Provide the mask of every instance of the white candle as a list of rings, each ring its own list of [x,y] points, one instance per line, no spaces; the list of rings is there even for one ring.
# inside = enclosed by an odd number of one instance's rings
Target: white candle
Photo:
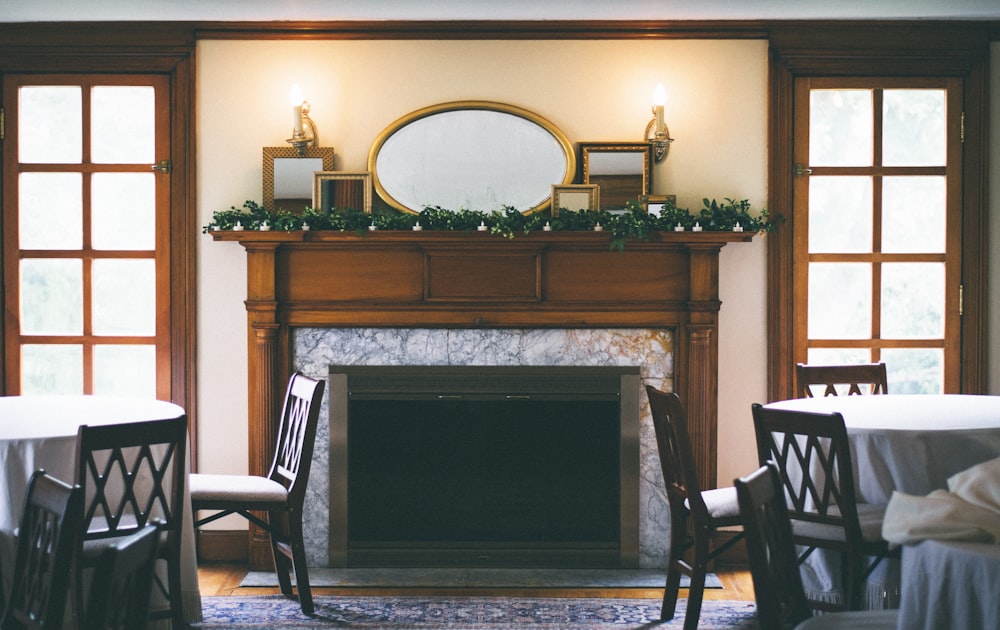
[[[237,221],[234,227],[233,226],[233,231],[243,231],[244,229],[240,221]]]
[[[266,219],[260,226],[259,229],[261,231],[268,231],[271,229],[269,224],[268,223]]]
[[[702,231],[702,227],[701,227],[699,222],[695,222],[697,223],[693,226],[692,231],[697,232],[698,232]]]
[[[598,221],[593,228],[594,231],[603,231],[603,227]]]
[[[414,226],[413,225],[412,230],[416,231],[420,231],[423,229],[419,222],[416,222]]]
[[[309,223],[303,222],[301,229],[304,231],[309,231],[310,229]]]
[[[685,230],[684,226],[679,223],[674,227],[674,232],[681,232],[685,231]]]
[[[547,221],[545,225],[543,227],[543,231],[552,231],[552,228],[549,222]]]
[[[289,94],[289,102],[293,108],[293,135],[300,135],[303,133],[302,112],[302,106],[304,99],[301,89],[298,84],[292,84]]]
[[[488,229],[484,222],[481,221],[480,225],[477,228],[478,231],[485,231]]]
[[[733,228],[734,233],[735,232],[743,232],[744,230],[745,229],[741,225],[737,223]]]
[[[368,226],[368,230],[371,231],[375,231],[377,230],[377,226],[373,223],[375,222],[373,220],[372,223]]]
[[[666,130],[666,126],[664,118],[664,108],[667,98],[666,91],[662,83],[657,85],[654,91],[653,98],[656,123],[655,130],[657,134],[664,134]]]

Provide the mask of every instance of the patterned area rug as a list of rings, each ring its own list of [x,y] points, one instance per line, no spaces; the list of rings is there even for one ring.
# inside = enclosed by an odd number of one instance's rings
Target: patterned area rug
[[[286,630],[327,628],[397,630],[509,630],[523,628],[531,630],[615,630],[683,627],[686,599],[679,600],[674,620],[659,623],[660,600],[645,599],[513,598],[503,597],[314,597],[316,612],[311,616],[303,615],[296,600],[277,595],[253,597],[202,597],[203,621],[192,626],[208,630],[217,628]],[[707,630],[720,629],[758,630],[754,603],[742,601],[704,601],[698,628]]]

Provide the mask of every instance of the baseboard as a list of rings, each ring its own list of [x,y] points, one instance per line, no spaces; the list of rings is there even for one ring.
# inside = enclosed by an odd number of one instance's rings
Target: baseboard
[[[247,530],[203,530],[198,533],[198,562],[223,562],[244,563],[248,561],[249,553],[248,549],[249,537]]]

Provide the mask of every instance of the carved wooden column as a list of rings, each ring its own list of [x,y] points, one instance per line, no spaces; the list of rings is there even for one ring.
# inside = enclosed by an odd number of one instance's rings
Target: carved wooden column
[[[277,432],[278,415],[284,389],[284,369],[282,343],[284,327],[278,323],[275,274],[275,259],[278,243],[256,243],[245,243],[248,256],[248,280],[246,305],[248,317],[248,375],[250,387],[248,393],[248,446],[249,474],[264,476],[268,474],[273,456],[273,448]],[[270,570],[273,566],[273,557],[267,532],[250,523],[249,561],[252,570]]]

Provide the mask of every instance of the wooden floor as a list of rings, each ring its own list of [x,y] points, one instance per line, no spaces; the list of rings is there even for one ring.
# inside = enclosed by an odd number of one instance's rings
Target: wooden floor
[[[486,595],[520,597],[591,597],[614,598],[662,598],[662,589],[432,589],[339,588],[313,588],[314,595],[371,595],[478,596]],[[278,588],[240,588],[239,584],[247,572],[246,566],[226,564],[202,564],[198,571],[201,596],[257,595],[281,593]],[[751,577],[747,568],[740,566],[716,566],[715,571],[723,585],[723,589],[706,589],[704,595],[705,600],[735,600],[754,601],[754,595]],[[686,589],[681,589],[680,598],[686,597]]]

